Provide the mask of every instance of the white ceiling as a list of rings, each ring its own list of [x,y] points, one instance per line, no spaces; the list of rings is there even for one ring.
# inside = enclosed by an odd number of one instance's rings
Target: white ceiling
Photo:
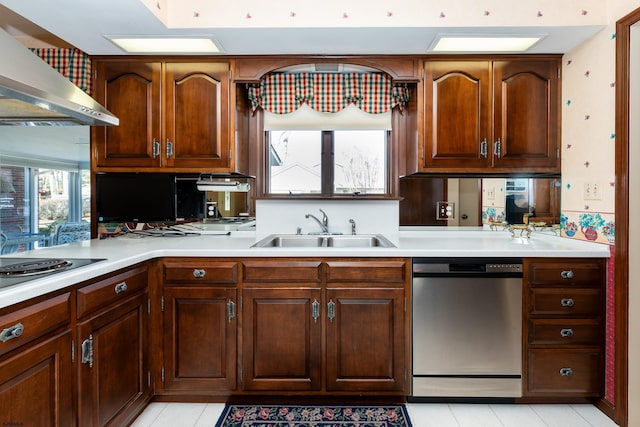
[[[25,34],[37,38],[51,38],[51,34],[91,55],[124,55],[123,51],[102,36],[104,35],[211,35],[221,46],[224,52],[229,55],[262,54],[425,54],[438,33],[486,33],[549,34],[528,53],[565,53],[596,33],[603,26],[593,25],[562,27],[558,26],[536,27],[475,27],[471,28],[447,27],[319,28],[218,28],[168,29],[138,0],[110,0],[106,2],[79,0],[52,1],[48,0],[0,0],[0,26],[18,38]]]

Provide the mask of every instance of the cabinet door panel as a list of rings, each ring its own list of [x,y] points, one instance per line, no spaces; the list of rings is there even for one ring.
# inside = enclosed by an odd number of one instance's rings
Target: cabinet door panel
[[[237,323],[235,315],[229,316],[228,303],[236,303],[236,288],[219,288],[211,289],[166,287],[164,293],[165,302],[164,341],[165,391],[179,391],[234,390],[236,386],[236,337]]]
[[[63,427],[76,425],[73,419],[72,393],[71,332],[67,332],[42,342],[31,346],[25,351],[20,351],[15,355],[0,362],[0,425],[13,426],[50,426]]]
[[[328,304],[335,303],[335,317],[327,321],[327,390],[392,391],[404,391],[404,289],[327,289]]]
[[[251,288],[243,290],[243,357],[244,387],[248,390],[319,390],[321,385],[321,319],[313,319],[313,304],[321,301],[321,292],[318,288],[298,289],[256,289]]]
[[[165,96],[166,144],[172,144],[172,147],[165,147],[167,165],[175,167],[230,168],[229,119],[229,63],[167,63],[165,67]]]
[[[498,167],[538,167],[559,168],[558,141],[559,141],[558,108],[559,100],[558,65],[557,61],[521,61],[501,62],[494,62],[494,142],[500,139],[500,153],[493,156],[493,166]]]
[[[124,301],[119,305],[78,325],[78,330],[80,353],[83,342],[91,337],[93,344],[93,353],[92,364],[85,361],[80,354],[78,368],[80,372],[79,387],[79,418],[81,426],[103,426],[117,419],[123,423],[130,420],[132,413],[127,411],[132,405],[150,396],[150,387],[148,383],[147,340],[148,332],[147,294],[145,293]]]
[[[469,167],[487,167],[488,159],[481,146],[482,142],[491,138],[491,103],[489,63],[485,61],[479,62],[433,62],[427,61],[425,65],[425,132],[424,167],[446,167],[450,169]]]
[[[160,167],[161,158],[159,153],[154,153],[154,140],[159,142],[161,136],[160,113],[161,63],[116,62],[102,63],[98,62],[97,69],[96,99],[119,118],[120,122],[119,126],[91,127],[95,162],[98,167]]]

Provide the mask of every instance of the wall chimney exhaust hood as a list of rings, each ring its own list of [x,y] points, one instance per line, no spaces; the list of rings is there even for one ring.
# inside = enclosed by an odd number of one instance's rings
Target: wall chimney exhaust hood
[[[3,59],[0,63],[0,125],[82,125],[101,126],[118,125],[120,120],[107,110],[91,97],[26,48],[5,31],[0,28],[0,55]]]

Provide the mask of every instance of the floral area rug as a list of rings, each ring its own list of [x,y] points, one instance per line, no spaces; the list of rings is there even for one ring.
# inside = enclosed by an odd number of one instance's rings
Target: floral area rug
[[[412,427],[405,405],[399,405],[255,405],[227,404],[215,427]]]

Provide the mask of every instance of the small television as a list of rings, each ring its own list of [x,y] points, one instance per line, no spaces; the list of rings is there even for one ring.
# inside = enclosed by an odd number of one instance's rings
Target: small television
[[[96,175],[96,210],[98,222],[174,222],[176,218],[176,180],[174,174],[154,173],[102,173]]]

